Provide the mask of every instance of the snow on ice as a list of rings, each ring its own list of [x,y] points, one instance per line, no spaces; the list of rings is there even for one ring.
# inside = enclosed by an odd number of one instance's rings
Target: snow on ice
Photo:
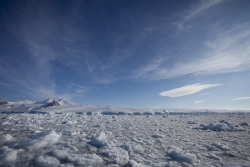
[[[21,141],[13,143],[9,143],[10,147],[15,147],[13,148],[20,149],[18,148],[33,150],[37,149],[50,145],[54,144],[58,142],[61,136],[61,135],[56,133],[54,130],[49,130],[51,131],[45,131],[37,134],[27,139],[22,139]]]
[[[168,156],[170,157],[174,160],[181,162],[185,162],[190,164],[194,164],[196,160],[197,159],[195,154],[192,154],[177,147],[171,147],[168,152]]]
[[[8,146],[2,146],[0,149],[0,165],[5,165],[15,161],[17,157],[17,150],[12,149],[7,147]]]
[[[49,156],[40,156],[34,161],[34,165],[38,167],[58,167],[60,164],[59,160],[56,159],[56,158]]]
[[[41,102],[26,101],[14,102],[7,102],[0,106],[0,166],[36,166],[71,167],[75,166],[118,167],[179,167],[194,166],[198,167],[203,166],[232,166],[246,167],[250,166],[250,146],[249,142],[250,134],[250,128],[249,124],[250,116],[249,112],[239,112],[196,110],[160,109],[136,109],[94,106],[76,106],[60,99],[51,98]],[[59,105],[47,105],[58,101]]]

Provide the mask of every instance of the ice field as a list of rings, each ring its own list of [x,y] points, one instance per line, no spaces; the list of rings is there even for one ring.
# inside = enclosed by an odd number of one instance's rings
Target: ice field
[[[27,101],[17,103],[15,102],[1,105],[0,123],[0,166],[43,166],[49,167],[84,166],[108,166],[117,167],[121,166],[132,167],[155,167],[202,166],[206,167],[219,166],[250,167],[250,129],[249,125],[250,115],[248,112],[214,112],[208,111],[192,112],[189,110],[174,110],[170,112],[166,110],[144,109],[126,109],[118,108],[116,113],[113,107],[87,106],[76,106],[75,110],[72,104],[67,104],[65,102],[58,100],[59,106],[50,106],[38,111],[38,105],[45,106],[52,103],[56,99],[50,99],[50,101],[39,103]],[[26,109],[32,107],[37,109],[36,111]],[[10,108],[15,108],[15,110],[7,110]],[[72,108],[72,113],[67,108]]]

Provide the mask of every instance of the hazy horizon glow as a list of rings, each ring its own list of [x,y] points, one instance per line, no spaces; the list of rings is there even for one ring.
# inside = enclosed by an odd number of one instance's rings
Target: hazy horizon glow
[[[41,101],[50,97],[57,97],[78,104],[87,104],[122,107],[157,107],[180,108],[207,108],[230,109],[250,109],[250,55],[250,30],[249,11],[250,1],[203,0],[179,1],[90,1],[81,0],[69,1],[40,1],[36,0],[12,1],[0,1],[0,96],[8,101],[18,101],[26,99]],[[203,101],[197,105],[196,101]]]

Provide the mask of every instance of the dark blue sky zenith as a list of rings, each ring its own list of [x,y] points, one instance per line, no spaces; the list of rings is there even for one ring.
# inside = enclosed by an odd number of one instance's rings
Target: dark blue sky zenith
[[[34,0],[25,1],[6,0],[0,2],[0,96],[9,101],[14,101],[27,99],[40,101],[50,97],[58,97],[79,104],[107,105],[125,107],[161,107],[196,108],[250,109],[250,9],[249,11],[250,1],[246,0],[196,0],[190,1],[182,0],[172,1],[164,0],[132,1],[128,0],[98,1],[71,0],[65,1],[46,0],[42,1]]]

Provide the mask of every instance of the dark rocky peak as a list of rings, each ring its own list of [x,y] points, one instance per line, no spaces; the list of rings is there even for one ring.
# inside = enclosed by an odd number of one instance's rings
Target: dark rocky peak
[[[0,98],[0,105],[4,105],[9,103],[2,98]]]
[[[60,104],[57,100],[53,100],[53,101],[45,106],[46,107],[56,106],[60,106]]]

